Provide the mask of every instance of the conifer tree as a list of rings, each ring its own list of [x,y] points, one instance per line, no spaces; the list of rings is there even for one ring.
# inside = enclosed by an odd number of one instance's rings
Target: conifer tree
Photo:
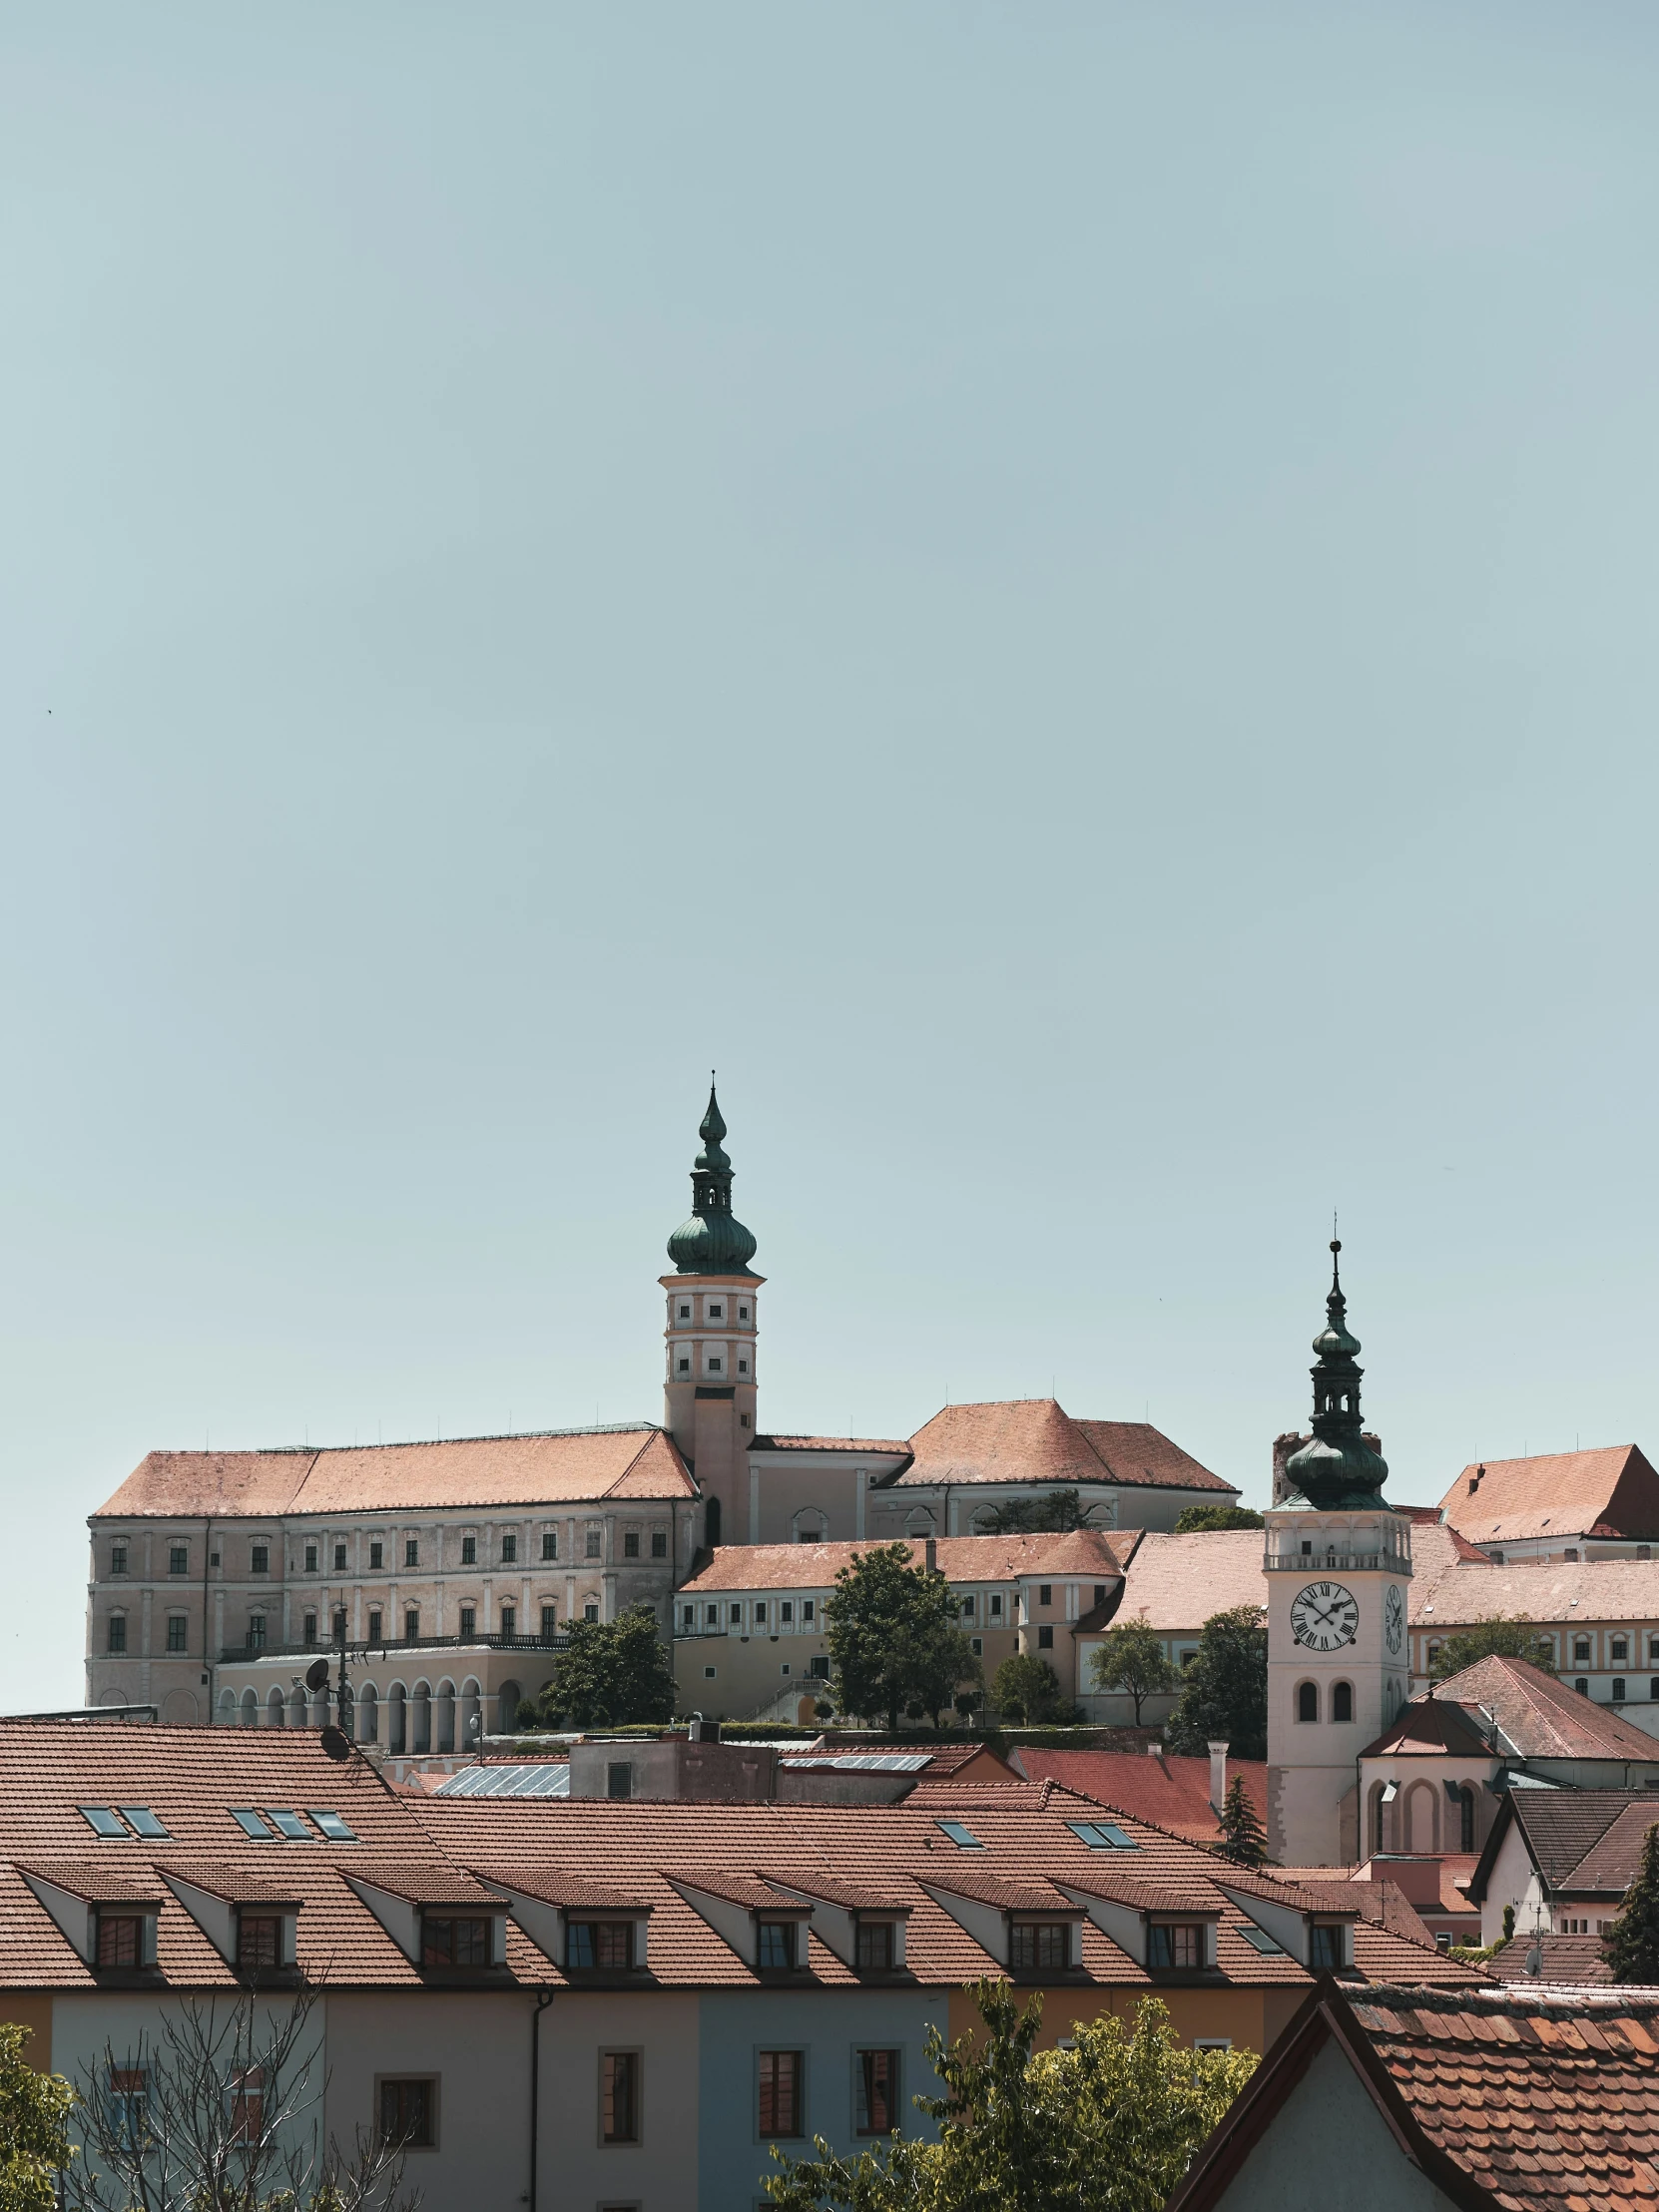
[[[1266,1861],[1266,1838],[1254,1806],[1247,1792],[1243,1775],[1236,1774],[1228,1787],[1221,1816],[1223,1840],[1219,1848],[1222,1857],[1247,1868],[1260,1868]]]
[[[1659,1985],[1659,1824],[1647,1827],[1638,1871],[1626,1892],[1623,1909],[1606,1936],[1603,1948],[1614,1982]]]

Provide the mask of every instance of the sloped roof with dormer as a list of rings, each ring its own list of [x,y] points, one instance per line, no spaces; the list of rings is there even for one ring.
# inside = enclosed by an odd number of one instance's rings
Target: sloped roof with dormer
[[[1649,1540],[1659,1536],[1659,1475],[1636,1444],[1483,1461],[1466,1465],[1440,1501],[1447,1521],[1475,1544],[1500,1546],[1503,1542],[1579,1536]]]

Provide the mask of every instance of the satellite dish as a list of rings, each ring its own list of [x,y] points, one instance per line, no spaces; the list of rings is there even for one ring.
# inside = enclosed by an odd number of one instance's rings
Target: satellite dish
[[[327,1687],[329,1676],[329,1664],[325,1658],[317,1658],[306,1671],[304,1681],[306,1688],[314,1693]]]
[[[320,1745],[325,1756],[336,1762],[342,1762],[351,1758],[351,1742],[339,1728],[330,1725],[323,1728],[320,1735]]]

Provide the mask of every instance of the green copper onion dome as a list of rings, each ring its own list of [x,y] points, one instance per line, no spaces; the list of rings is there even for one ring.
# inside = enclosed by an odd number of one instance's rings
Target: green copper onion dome
[[[732,1164],[721,1145],[728,1132],[712,1084],[709,1106],[698,1132],[704,1143],[693,1164],[693,1215],[669,1239],[668,1254],[679,1273],[691,1275],[728,1275],[749,1273],[758,1240],[732,1213]]]
[[[1332,1240],[1333,1284],[1327,1300],[1327,1324],[1312,1344],[1318,1359],[1311,1372],[1316,1392],[1311,1439],[1287,1461],[1285,1472],[1296,1494],[1282,1501],[1289,1506],[1302,1501],[1324,1511],[1380,1505],[1387,1467],[1381,1455],[1363,1440],[1360,1395],[1361,1370],[1356,1361],[1362,1346],[1346,1327],[1346,1303],[1338,1276],[1340,1240]]]

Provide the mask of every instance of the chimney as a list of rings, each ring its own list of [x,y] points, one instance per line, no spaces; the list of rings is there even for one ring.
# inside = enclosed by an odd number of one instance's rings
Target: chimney
[[[1486,1471],[1484,1464],[1480,1463],[1468,1481],[1468,1494],[1472,1496],[1475,1492]]]
[[[1227,1785],[1227,1755],[1230,1747],[1228,1741],[1208,1742],[1210,1758],[1210,1805],[1219,1817],[1224,1807]]]
[[[929,1535],[924,1542],[924,1565],[927,1572],[937,1571],[937,1543],[935,1537]]]

